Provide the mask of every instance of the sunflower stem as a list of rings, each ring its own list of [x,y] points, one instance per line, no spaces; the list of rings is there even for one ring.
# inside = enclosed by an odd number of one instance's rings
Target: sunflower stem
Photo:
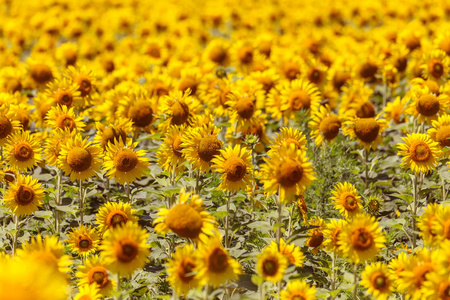
[[[264,282],[263,282],[259,285],[260,299],[260,300],[264,300],[265,299],[264,286]]]
[[[116,287],[117,295],[117,300],[120,300],[121,299],[121,295],[120,280],[121,276],[120,278],[120,273],[117,273],[117,283]]]
[[[105,183],[106,194],[107,202],[111,201],[110,200],[110,181],[108,177],[106,177],[106,185]]]
[[[230,209],[231,195],[232,197],[231,192],[228,192],[226,208],[227,210],[227,214],[225,218],[225,247],[228,248],[229,248],[229,219]]]
[[[209,298],[209,285],[207,284],[206,283],[205,290],[204,300],[208,300]]]
[[[418,193],[418,175],[419,174],[415,173],[413,181],[413,191],[414,195],[412,212],[412,220],[413,226],[412,239],[412,246],[414,250],[416,246],[416,221],[415,217],[417,213]]]
[[[354,266],[354,282],[353,299],[356,300],[357,298],[357,289],[358,279],[357,272],[358,268],[358,264],[355,263]]]
[[[195,192],[196,194],[200,194],[200,189],[199,185],[200,179],[200,169],[198,169],[196,173],[196,181]]]
[[[13,247],[12,251],[13,257],[14,257],[16,253],[17,243],[18,236],[19,230],[19,218],[21,218],[17,215],[14,216],[15,228],[15,232],[13,238]]]
[[[282,221],[282,207],[283,209],[282,203],[280,198],[280,194],[278,192],[278,211],[277,230],[276,235],[278,251],[280,251],[281,237],[281,227],[280,225]]]
[[[57,206],[55,210],[55,225],[56,231],[59,235],[60,231],[60,212],[57,207],[61,205],[61,178],[62,176],[61,171],[59,168],[57,171],[57,183],[56,200],[56,204]]]
[[[365,180],[365,187],[366,191],[368,187],[368,182],[369,166],[369,152],[370,150],[365,149]]]
[[[79,189],[80,207],[80,226],[84,225],[83,224],[83,218],[84,202],[82,188],[82,181],[83,180],[79,179]]]
[[[446,200],[447,196],[447,192],[445,186],[445,180],[442,176],[441,178],[442,184],[442,201],[444,202]]]
[[[128,181],[125,185],[127,199],[128,199],[131,204],[130,191],[130,184]]]
[[[335,288],[336,278],[336,254],[337,253],[333,252],[332,259],[332,268],[331,285],[331,290],[334,291],[336,287]],[[334,300],[334,297],[333,298]]]

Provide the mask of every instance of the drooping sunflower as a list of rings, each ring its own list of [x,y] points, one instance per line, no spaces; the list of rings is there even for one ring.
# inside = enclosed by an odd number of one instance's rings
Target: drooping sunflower
[[[149,158],[143,156],[148,153],[144,150],[134,150],[138,143],[134,143],[131,139],[124,143],[121,138],[113,144],[109,143],[107,147],[107,150],[104,156],[104,170],[107,171],[106,176],[111,179],[115,178],[115,181],[121,184],[133,182],[135,180],[142,177],[148,168],[149,164]]]
[[[104,233],[108,230],[113,229],[122,225],[129,222],[137,223],[138,217],[134,215],[135,211],[136,210],[132,209],[130,203],[114,202],[108,202],[103,206],[99,208],[99,211],[96,216],[97,218],[96,222],[99,226],[99,232]]]
[[[239,274],[242,273],[241,266],[238,261],[229,256],[227,250],[222,247],[221,238],[217,233],[204,240],[204,243],[201,243],[196,251],[197,253],[198,271],[197,275],[200,280],[201,285],[209,284],[216,288],[227,281],[233,281],[237,279]]]
[[[137,223],[131,222],[127,222],[104,235],[100,250],[108,269],[115,273],[122,274],[129,277],[136,269],[142,268],[148,259],[150,253],[148,241],[149,234],[146,230],[141,228]]]
[[[306,80],[301,79],[297,79],[284,83],[281,87],[281,94],[280,99],[282,102],[281,107],[285,120],[287,121],[295,117],[295,112],[299,110],[307,110],[318,105],[321,100],[320,92],[314,84]]]
[[[186,161],[181,150],[183,149],[181,145],[182,141],[182,136],[184,135],[185,129],[184,125],[179,126],[175,126],[171,125],[168,129],[163,140],[161,147],[157,154],[159,166],[164,170],[170,172],[174,170],[179,173],[185,169],[185,165],[180,165]]]
[[[37,179],[34,179],[30,176],[26,176],[18,175],[15,182],[11,183],[8,188],[5,195],[4,194],[3,200],[8,208],[12,211],[14,215],[22,216],[29,215],[36,211],[43,205],[42,201],[44,197],[44,190],[42,186]]]
[[[439,115],[438,120],[433,120],[432,123],[432,128],[428,129],[428,133],[432,140],[437,141],[440,145],[441,150],[445,147],[450,147],[450,115],[446,114],[444,114],[440,116]],[[446,157],[450,156],[450,151],[444,151],[443,153]]]
[[[285,244],[287,243],[281,237],[280,242],[280,250],[279,252],[284,255],[287,259],[289,264],[296,265],[294,266],[300,267],[302,266],[305,259],[305,257],[303,253],[300,248],[293,243],[289,244]],[[266,248],[278,251],[278,246],[276,242],[272,240],[271,244],[266,247]]]
[[[354,117],[344,123],[344,134],[353,138],[357,138],[359,142],[367,151],[371,149],[374,150],[376,149],[377,145],[382,143],[382,139],[380,135],[387,127],[386,121],[384,119],[380,119],[379,115],[375,118],[362,118]]]
[[[34,139],[34,135],[27,131],[21,131],[10,136],[7,143],[5,147],[6,157],[9,165],[14,169],[20,171],[25,171],[33,168],[42,161],[41,148],[38,140]]]
[[[421,232],[420,234],[422,237],[424,244],[431,247],[436,247],[438,244],[438,239],[434,230],[434,223],[436,225],[438,212],[439,212],[444,208],[436,203],[430,203],[424,210],[423,214],[419,218],[417,225]]]
[[[306,147],[307,141],[306,137],[300,130],[288,127],[281,128],[279,133],[277,133],[273,141],[271,141],[270,150],[268,151],[268,155],[275,155],[275,156],[280,154],[280,148],[285,147],[289,148],[289,144],[294,144],[296,149],[302,151],[306,151]],[[275,152],[277,154],[271,154]]]
[[[315,286],[311,286],[307,283],[305,281],[297,280],[293,280],[288,283],[285,289],[286,290],[281,291],[280,298],[280,300],[295,300],[299,299],[304,300],[316,300],[317,298],[315,294],[316,290]]]
[[[10,136],[20,130],[20,125],[21,125],[19,121],[14,119],[14,116],[12,112],[9,108],[11,106],[7,105],[1,105],[0,108],[0,146],[3,146],[7,141]]]
[[[339,256],[341,257],[342,253],[339,249],[340,242],[339,241],[339,236],[347,222],[347,221],[341,219],[337,220],[335,219],[331,219],[329,223],[326,224],[326,229],[323,230],[323,236],[325,239],[323,243],[323,247],[324,246],[326,251],[335,253]]]
[[[361,199],[354,185],[348,182],[344,182],[343,184],[339,182],[335,187],[335,190],[332,191],[333,197],[329,197],[333,200],[334,208],[342,215],[346,218],[351,218],[357,214],[360,213],[363,207],[361,204]]]
[[[317,109],[312,109],[312,118],[309,124],[311,131],[311,138],[315,140],[316,145],[321,146],[323,142],[332,142],[336,138],[339,133],[341,126],[341,120],[337,115],[332,113],[328,105],[324,105],[326,106],[321,106]]]
[[[114,144],[116,140],[120,140],[125,144],[127,141],[127,134],[132,131],[133,123],[131,119],[127,118],[122,118],[120,117],[115,120],[114,124],[104,124],[100,122],[96,122],[96,130],[97,128],[96,134],[94,138],[94,142],[100,144],[104,151],[106,151],[107,146],[109,143]]]
[[[408,108],[408,112],[412,115],[417,118],[418,122],[421,123],[425,122],[428,124],[430,124],[432,120],[437,120],[439,115],[443,115],[447,110],[449,106],[450,99],[447,95],[443,94],[437,95],[433,94],[425,84],[425,86],[413,85],[411,88],[411,98],[412,100]]]
[[[389,271],[387,265],[379,262],[367,265],[362,273],[362,278],[360,283],[367,291],[370,294],[376,299],[382,300],[386,300],[393,294],[394,288],[393,281],[395,280],[393,276]]]
[[[78,90],[78,86],[74,83],[70,82],[68,79],[64,78],[62,79],[53,81],[49,83],[45,92],[46,96],[51,99],[53,104],[58,105],[70,107],[74,106],[79,107],[83,106],[84,102],[80,92]]]
[[[280,282],[283,278],[284,274],[289,262],[285,255],[279,252],[277,248],[273,249],[272,247],[266,247],[261,254],[257,255],[257,264],[256,268],[258,273],[264,278],[262,279],[275,283]]]
[[[64,144],[61,144],[61,150],[58,159],[58,166],[64,171],[66,175],[70,175],[71,181],[80,180],[86,180],[96,175],[96,172],[100,172],[101,159],[100,161],[101,147],[86,140],[88,139],[83,139],[82,135],[78,133],[73,137],[69,137]]]
[[[93,285],[97,287],[102,295],[106,297],[110,296],[111,292],[116,288],[116,282],[112,279],[110,279],[110,275],[103,257],[96,255],[93,256],[89,257],[85,260],[84,265],[79,265],[79,271],[76,272],[76,276],[78,277],[79,281],[79,286]]]
[[[280,189],[279,201],[287,202],[291,202],[295,200],[295,196],[301,194],[306,188],[315,178],[313,169],[311,163],[307,161],[306,155],[305,151],[301,151],[297,149],[293,143],[289,147],[283,146],[274,157],[264,158],[265,163],[261,167],[261,177],[260,181],[264,184],[264,190],[269,194],[275,194]]]
[[[208,124],[201,127],[192,127],[187,131],[183,135],[181,139],[181,152],[189,163],[193,164],[194,168],[203,172],[208,173],[210,169],[211,161],[215,156],[220,154],[220,150],[224,144],[218,139],[218,135],[221,130],[212,124]]]
[[[167,265],[168,280],[173,289],[175,290],[178,295],[186,294],[189,290],[198,286],[200,279],[197,275],[198,259],[195,254],[194,245],[192,244],[186,244],[182,247],[177,247],[176,251],[172,258],[168,260]]]
[[[47,124],[53,129],[59,129],[63,130],[67,129],[70,131],[75,130],[82,131],[85,126],[83,121],[83,117],[76,117],[74,110],[74,106],[69,108],[64,105],[58,105],[52,107],[49,111],[46,118],[47,120]]]
[[[253,168],[251,162],[251,151],[238,145],[234,147],[230,146],[220,151],[220,156],[217,156],[211,160],[213,170],[216,172],[222,173],[221,178],[221,183],[218,188],[225,191],[234,192],[241,190],[246,190],[247,187],[251,185],[252,178],[251,175]]]
[[[326,226],[325,222],[322,218],[318,217],[314,216],[316,217],[311,218],[309,222],[309,226],[311,226],[311,228],[308,232],[308,238],[306,241],[306,245],[309,247],[314,248],[310,250],[313,254],[317,255],[319,249],[323,249],[324,236],[323,233],[326,228]]]
[[[356,216],[345,225],[339,236],[339,250],[343,252],[344,256],[348,257],[348,259],[355,263],[365,262],[366,261],[374,258],[385,245],[386,239],[385,235],[381,232],[381,228],[375,218],[368,215],[361,214]]]
[[[99,300],[102,298],[98,288],[94,285],[84,285],[79,288],[79,292],[78,293],[75,297],[74,300]]]
[[[90,226],[81,225],[80,228],[72,228],[72,231],[68,233],[69,238],[65,241],[73,252],[74,253],[79,255],[85,257],[96,252],[98,248],[100,241],[99,237],[97,233],[96,229]]]
[[[407,121],[406,113],[407,103],[409,99],[408,97],[396,97],[394,101],[392,102],[388,102],[384,110],[386,121],[389,122],[392,120],[395,124],[399,124],[403,123]]]
[[[154,220],[156,233],[165,234],[170,231],[171,231],[181,237],[192,239],[198,241],[202,239],[206,236],[214,233],[216,222],[214,217],[204,210],[202,198],[200,199],[199,195],[191,195],[191,193],[186,193],[183,188],[180,192],[178,203],[169,209],[163,207],[158,213],[158,218]],[[190,197],[190,204],[187,203]]]
[[[403,156],[401,164],[407,168],[410,168],[413,172],[417,173],[421,172],[426,173],[435,169],[437,166],[439,159],[442,155],[439,144],[431,139],[427,134],[421,133],[413,133],[402,138],[405,143],[398,143],[397,147],[399,150],[397,154]]]

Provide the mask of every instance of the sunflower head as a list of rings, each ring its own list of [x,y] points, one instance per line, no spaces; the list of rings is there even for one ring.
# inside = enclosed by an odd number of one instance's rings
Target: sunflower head
[[[103,233],[107,231],[121,226],[126,223],[130,222],[137,223],[138,219],[134,214],[136,210],[132,209],[130,203],[114,202],[107,202],[104,206],[100,207],[97,217],[96,223],[99,225],[99,231]]]
[[[179,294],[183,294],[187,293],[191,289],[197,287],[199,284],[200,279],[197,275],[198,262],[198,258],[195,254],[194,245],[190,244],[187,244],[182,247],[177,247],[172,259],[169,260],[167,264],[168,279],[171,285],[176,291]]]
[[[44,197],[44,190],[42,186],[37,179],[34,179],[30,176],[25,176],[19,175],[16,179],[16,181],[10,184],[6,193],[3,199],[8,208],[16,215],[22,216],[26,215],[30,215],[37,210],[43,203],[42,201]]]
[[[398,154],[403,156],[401,164],[408,168],[417,173],[421,172],[426,173],[436,168],[438,161],[442,154],[438,143],[433,141],[427,134],[419,133],[414,133],[402,138],[404,142],[397,144],[397,148],[399,149]]]
[[[362,274],[362,279],[360,283],[362,286],[366,288],[368,293],[370,293],[374,297],[389,297],[393,293],[394,289],[394,279],[387,266],[387,265],[378,262],[366,266]]]
[[[362,206],[360,197],[357,192],[355,186],[347,182],[342,183],[338,183],[335,187],[336,190],[332,191],[333,197],[330,198],[333,200],[335,209],[339,210],[340,214],[344,215],[345,218],[350,218],[361,212]]]
[[[282,300],[316,300],[317,298],[315,294],[316,294],[316,290],[315,286],[311,286],[307,283],[305,281],[297,280],[293,280],[289,282],[288,283],[285,290],[281,291],[280,298]]]
[[[71,229],[73,230],[69,234],[68,232],[69,237],[66,241],[69,245],[73,252],[81,256],[85,257],[93,253],[97,250],[100,240],[95,228],[88,226],[81,225],[80,228]]]
[[[257,256],[257,270],[260,275],[264,278],[264,280],[270,281],[274,283],[280,282],[283,278],[286,269],[288,265],[288,259],[276,249],[273,249],[273,247],[266,247],[262,253]]]

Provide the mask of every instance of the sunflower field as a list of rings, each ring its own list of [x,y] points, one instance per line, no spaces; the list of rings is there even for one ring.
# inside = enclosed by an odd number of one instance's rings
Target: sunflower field
[[[0,300],[196,299],[200,300],[265,299],[296,300],[395,299],[450,300],[450,2],[446,0],[320,0],[222,0],[212,1],[190,0],[0,0]]]

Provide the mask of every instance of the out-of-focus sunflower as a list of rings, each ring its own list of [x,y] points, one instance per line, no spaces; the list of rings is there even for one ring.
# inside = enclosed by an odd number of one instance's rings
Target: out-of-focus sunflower
[[[148,232],[140,227],[137,223],[131,222],[127,222],[127,223],[108,232],[108,234],[104,235],[102,243],[100,247],[101,254],[104,258],[105,263],[109,269],[114,273],[122,274],[129,277],[136,269],[142,268],[147,260],[150,253],[149,246],[147,240],[149,236]]]
[[[392,275],[389,271],[387,265],[379,262],[367,265],[362,273],[362,278],[360,284],[366,289],[368,293],[372,295],[375,299],[386,300],[393,294],[394,288],[393,281],[395,280]]]
[[[336,138],[339,133],[341,126],[341,120],[337,115],[332,113],[328,105],[324,105],[326,106],[321,106],[317,109],[313,109],[312,114],[312,118],[309,124],[311,131],[311,138],[315,140],[316,145],[321,146],[323,142],[332,142]]]
[[[167,131],[163,140],[162,144],[157,154],[158,159],[158,163],[161,168],[166,171],[171,172],[175,169],[175,172],[180,172],[184,170],[186,166],[180,166],[186,161],[181,151],[183,149],[181,145],[182,141],[182,137],[185,131],[185,127],[182,125],[180,126],[170,126]]]
[[[41,154],[42,150],[39,144],[39,141],[33,138],[33,134],[28,131],[22,131],[11,135],[5,147],[6,157],[7,161],[11,167],[19,171],[25,171],[33,168],[42,161],[42,156]]]
[[[193,164],[194,168],[206,173],[208,173],[210,169],[211,161],[215,156],[220,154],[220,150],[223,144],[218,138],[218,136],[220,129],[211,124],[200,127],[192,127],[187,131],[183,135],[181,139],[181,152],[189,163]]]
[[[86,258],[84,265],[79,265],[79,271],[76,272],[76,276],[78,277],[79,281],[79,286],[93,285],[97,287],[102,295],[106,297],[110,296],[111,291],[115,290],[116,284],[115,280],[110,279],[110,275],[103,257],[97,255]]]
[[[444,206],[437,210],[436,215],[436,220],[432,225],[432,229],[436,236],[434,237],[436,238],[438,243],[441,243],[446,240],[450,240],[450,206]]]
[[[100,300],[102,297],[100,293],[99,294],[99,289],[94,285],[84,285],[79,288],[79,291],[75,297],[74,300]]]
[[[374,258],[385,245],[386,239],[385,235],[381,232],[381,228],[375,218],[364,214],[361,214],[354,217],[343,229],[339,236],[339,250],[343,252],[344,256],[348,257],[349,260],[355,263],[365,262],[366,261]]]
[[[45,92],[46,96],[51,100],[53,104],[58,105],[70,107],[74,106],[79,107],[83,106],[84,102],[81,96],[81,94],[78,90],[78,86],[74,83],[70,82],[68,79],[64,78],[60,80],[56,80],[49,83]]]
[[[438,212],[444,208],[436,203],[431,203],[425,208],[423,213],[420,217],[418,221],[417,225],[421,232],[420,234],[422,237],[424,244],[431,247],[436,247],[438,244],[438,240],[436,234],[434,230],[434,224],[436,223],[437,217]]]
[[[280,189],[280,201],[289,203],[295,200],[295,196],[301,194],[306,188],[315,178],[313,169],[311,163],[307,161],[306,155],[305,151],[297,150],[294,144],[290,144],[289,147],[283,146],[274,157],[264,158],[265,163],[261,167],[261,177],[260,181],[264,184],[264,189],[267,194],[276,194]]]
[[[275,283],[280,282],[283,278],[284,274],[289,262],[287,258],[283,254],[279,252],[277,248],[273,249],[272,247],[266,247],[261,254],[257,255],[257,263],[256,267],[257,271],[263,278],[265,280]]]
[[[390,64],[388,64],[382,67],[381,73],[382,81],[389,87],[393,89],[397,88],[399,85],[399,76],[398,71],[396,67]]]
[[[428,124],[430,124],[432,120],[438,120],[438,115],[443,115],[447,110],[449,106],[449,102],[450,98],[444,94],[436,95],[432,93],[427,86],[421,87],[417,85],[413,85],[411,88],[411,101],[408,108],[408,112],[412,115],[417,118],[418,122],[421,123],[425,122]]]
[[[96,122],[96,127],[97,131],[94,138],[94,142],[100,144],[105,152],[108,144],[109,143],[114,144],[117,139],[117,141],[121,140],[125,144],[127,141],[127,134],[132,131],[133,121],[128,118],[124,118],[118,117],[113,124],[104,124],[100,122]]]
[[[246,146],[248,148],[253,150],[257,153],[261,153],[265,152],[265,145],[269,143],[269,139],[266,133],[266,129],[267,117],[265,114],[261,114],[251,122],[252,124],[246,129],[239,127],[237,129],[233,126],[228,127],[226,133],[226,140],[230,143],[236,143],[236,145]],[[253,135],[253,138],[249,137]]]
[[[399,124],[403,123],[407,121],[406,112],[407,103],[409,98],[407,97],[396,97],[394,101],[392,102],[388,102],[384,110],[386,121],[389,122],[392,120],[395,124]]]
[[[77,134],[73,137],[69,137],[64,144],[61,145],[61,150],[58,159],[58,166],[64,171],[66,175],[70,175],[71,181],[80,180],[86,180],[96,175],[96,172],[100,171],[101,160],[100,159],[101,149],[99,145],[88,142],[86,138],[84,140],[81,134]]]
[[[246,190],[247,187],[251,185],[252,178],[251,176],[253,169],[251,162],[251,151],[244,148],[237,144],[234,148],[230,146],[220,151],[220,156],[217,156],[211,160],[212,166],[215,172],[222,173],[221,178],[221,183],[218,188],[219,189],[231,192],[236,192],[240,190]]]
[[[257,109],[257,99],[256,95],[237,89],[238,90],[233,90],[233,92],[229,94],[229,101],[226,102],[230,109],[230,123],[245,129],[251,126],[252,122],[263,112]]]
[[[96,252],[98,248],[100,241],[99,237],[96,231],[96,229],[90,226],[81,225],[80,228],[72,228],[72,231],[68,233],[69,238],[64,242],[68,243],[69,248],[76,254],[85,257]]]
[[[450,70],[450,60],[444,51],[440,50],[434,50],[429,52],[424,59],[424,64],[420,66],[423,70],[424,78],[433,80],[439,83],[443,83],[448,79]]]
[[[87,68],[88,67],[84,66],[79,67],[69,66],[65,72],[65,76],[78,86],[78,90],[80,93],[81,97],[85,98],[91,96],[95,90],[96,86],[96,79],[92,71]]]
[[[295,148],[303,152],[306,151],[306,145],[307,141],[306,137],[300,130],[288,127],[281,128],[279,133],[277,133],[273,141],[271,141],[270,150],[268,151],[268,155],[274,155],[271,153],[276,153],[275,155],[279,155],[281,147],[287,147],[288,149],[291,144],[295,145]]]
[[[433,120],[432,123],[432,128],[428,129],[428,133],[432,140],[437,141],[440,145],[441,150],[445,147],[450,147],[450,115],[446,114],[445,114],[438,117],[438,120]],[[450,151],[444,151],[443,154],[448,157],[450,155]]]
[[[54,79],[58,77],[59,73],[55,63],[52,58],[45,55],[40,54],[38,55],[34,55],[30,56],[27,60],[27,66],[29,71],[29,75],[33,82],[35,87],[41,88]]]
[[[197,261],[198,259],[195,253],[194,246],[193,244],[187,244],[182,247],[177,247],[177,248],[172,258],[168,260],[167,265],[168,280],[173,289],[180,295],[185,294],[191,289],[197,287],[199,284],[200,279],[197,274],[197,269],[198,265]]]
[[[294,266],[300,267],[302,266],[305,259],[305,257],[303,253],[300,248],[301,247],[295,246],[295,244],[294,243],[288,244],[283,240],[285,239],[280,239],[280,250],[279,252],[284,255],[287,259],[289,264],[296,265]],[[272,241],[270,245],[267,246],[268,249],[272,249],[273,250],[278,251],[278,246],[276,242]]]
[[[20,102],[17,104],[10,105],[10,108],[9,108],[13,115],[15,119],[19,121],[21,126],[22,130],[28,130],[33,120],[32,119],[32,115],[31,111],[33,110],[33,106],[29,104],[23,99],[19,99]]]
[[[314,248],[310,251],[316,255],[318,254],[318,250],[323,248],[324,237],[323,232],[326,228],[326,226],[325,222],[322,218],[318,217],[314,216],[316,217],[311,218],[308,225],[313,227],[308,231],[308,238],[306,241],[306,245],[309,247]]]
[[[347,221],[341,219],[337,220],[335,219],[331,219],[329,223],[326,224],[326,229],[323,230],[323,236],[325,239],[323,243],[324,246],[326,251],[335,253],[339,256],[341,257],[342,253],[339,249],[339,236],[347,222]]]
[[[130,203],[114,202],[109,202],[99,208],[99,211],[96,216],[97,218],[96,222],[99,226],[99,232],[103,233],[108,230],[113,229],[122,225],[129,222],[137,223],[138,217],[134,215],[135,211],[136,210],[132,209]]]
[[[30,176],[25,176],[19,175],[14,183],[10,184],[3,198],[3,200],[8,208],[16,215],[21,216],[30,215],[34,212],[38,210],[38,207],[41,207],[43,203],[42,201],[44,197],[44,190],[42,186],[37,179],[34,179]]]
[[[229,48],[230,46],[228,40],[221,38],[217,38],[210,41],[207,45],[203,54],[203,59],[210,61],[218,65],[227,66],[230,62],[230,58]]]
[[[356,190],[355,186],[348,182],[344,182],[343,184],[339,182],[335,187],[335,190],[332,191],[333,197],[329,198],[333,200],[334,208],[342,215],[346,218],[350,218],[361,212],[362,208],[363,208],[361,204],[361,199]]]
[[[52,135],[46,139],[44,150],[45,159],[46,163],[52,166],[57,166],[58,160],[62,145],[70,138],[73,138],[77,132],[76,131],[62,130],[55,131],[51,131]]]
[[[85,126],[83,121],[83,117],[76,117],[73,106],[69,108],[64,105],[62,106],[58,105],[51,108],[48,113],[46,118],[47,120],[47,124],[53,129],[59,129],[63,130],[67,129],[70,131],[75,130],[82,131]]]
[[[402,272],[409,261],[409,257],[406,252],[400,252],[397,257],[390,260],[388,265],[390,273],[392,274],[394,279],[393,283],[397,289],[398,284],[398,280],[402,278]]]
[[[19,177],[19,173],[18,171],[13,169],[8,166],[5,166],[1,171],[1,181],[7,183],[5,184],[10,184],[16,182],[17,178]]]
[[[165,208],[161,209],[158,213],[158,217],[154,222],[156,232],[162,234],[172,231],[180,237],[192,239],[197,241],[202,240],[205,236],[213,234],[214,231],[216,231],[215,227],[216,223],[214,217],[204,210],[202,198],[200,199],[199,195],[191,195],[191,193],[186,193],[183,188],[180,192],[178,203],[169,209]],[[187,203],[190,197],[190,202],[188,205]]]
[[[296,299],[309,300],[316,300],[317,298],[315,294],[316,294],[316,290],[315,286],[311,286],[307,283],[304,281],[298,280],[289,281],[286,287],[285,290],[281,291],[280,298],[280,300],[292,300]]]
[[[437,272],[431,272],[426,274],[427,280],[423,283],[422,290],[422,299],[431,300],[435,299],[444,300],[448,299],[450,297],[448,293],[450,289],[450,276]]]
[[[433,141],[427,134],[419,133],[414,133],[402,138],[405,143],[398,143],[397,147],[399,150],[397,154],[403,156],[401,164],[407,168],[410,168],[413,172],[417,173],[421,172],[426,173],[435,169],[442,154],[442,152],[438,143]]]
[[[108,143],[107,150],[104,156],[104,170],[107,171],[106,176],[111,179],[114,178],[115,181],[121,184],[133,182],[135,180],[142,177],[149,165],[149,159],[145,157],[147,151],[143,150],[134,150],[138,143],[133,143],[130,138],[125,144],[121,139],[112,144],[113,143]]]
[[[383,208],[384,204],[383,198],[379,195],[370,195],[366,201],[365,206],[366,211],[371,215],[376,216],[380,211]]]
[[[280,99],[282,102],[281,107],[285,120],[287,121],[295,117],[295,112],[299,110],[307,110],[313,107],[317,107],[321,100],[320,93],[315,85],[309,81],[300,79],[297,79],[292,81],[284,83],[281,87],[280,91],[281,95]]]
[[[1,105],[0,108],[0,146],[3,146],[7,141],[10,136],[20,130],[20,123],[19,121],[14,119],[13,117],[14,117],[9,105]]]
[[[344,123],[344,134],[353,138],[357,138],[359,142],[367,151],[376,149],[377,145],[382,143],[382,139],[380,134],[386,129],[387,125],[385,120],[378,117],[374,118],[358,118],[356,116],[349,120]]]
[[[155,120],[154,115],[158,115],[158,107],[155,97],[150,97],[147,91],[139,86],[138,87],[134,87],[129,91],[127,91],[126,95],[119,102],[119,106],[116,113],[117,117],[119,117],[131,119],[133,126],[135,130],[139,130],[143,129],[147,131],[151,131],[152,124]]]
[[[198,271],[197,275],[200,280],[201,285],[209,284],[216,288],[227,281],[235,281],[242,272],[240,263],[229,256],[227,250],[224,249],[221,243],[221,238],[218,234],[211,236],[207,239],[203,239],[204,243],[199,244],[197,251],[198,263]]]

